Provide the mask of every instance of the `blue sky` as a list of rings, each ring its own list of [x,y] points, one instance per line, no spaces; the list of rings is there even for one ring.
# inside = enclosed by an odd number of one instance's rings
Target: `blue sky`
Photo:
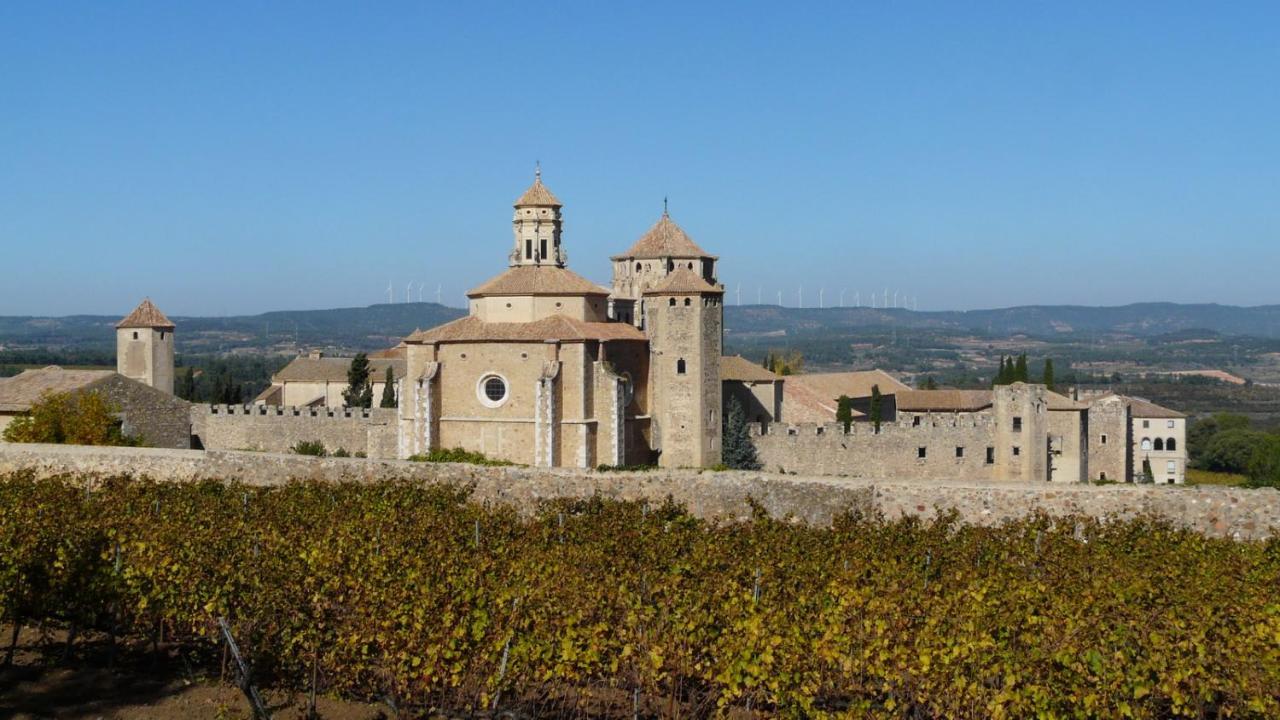
[[[221,314],[360,305],[383,301],[389,279],[402,301],[406,282],[442,285],[446,303],[460,306],[465,289],[502,270],[510,242],[510,208],[541,159],[546,182],[564,201],[570,267],[599,282],[608,282],[607,255],[625,248],[658,218],[665,194],[673,216],[704,248],[722,257],[721,277],[733,297],[794,300],[802,283],[807,304],[887,288],[918,299],[920,309],[958,309],[1040,303],[1115,304],[1151,300],[1257,305],[1280,301],[1280,3],[488,3],[2,3],[0,14],[0,314],[125,313],[145,294],[173,314]]]

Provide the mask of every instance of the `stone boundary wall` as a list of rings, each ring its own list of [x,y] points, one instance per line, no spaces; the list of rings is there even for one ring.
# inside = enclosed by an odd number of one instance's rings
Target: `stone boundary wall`
[[[251,450],[285,453],[300,441],[320,441],[331,452],[341,448],[351,453],[362,452],[373,458],[396,458],[398,442],[397,409],[321,408],[256,405],[204,405],[191,406],[191,434],[204,450]]]
[[[905,477],[944,481],[958,477],[979,480],[996,479],[995,464],[987,462],[987,448],[996,446],[995,427],[989,416],[974,414],[952,414],[937,416],[930,414],[917,427],[906,422],[882,423],[879,433],[869,422],[853,422],[847,434],[842,423],[750,424],[750,435],[763,468],[769,471],[866,479]],[[919,458],[919,448],[926,448],[925,458]],[[957,448],[963,448],[963,454],[958,456]]]
[[[751,513],[747,498],[753,498],[773,515],[824,526],[845,510],[882,513],[887,518],[914,516],[929,519],[954,508],[965,522],[987,526],[1040,511],[1056,516],[1078,514],[1101,518],[1154,514],[1211,536],[1256,540],[1280,534],[1280,490],[1215,487],[1004,483],[988,481],[881,481],[806,477],[750,472],[701,472],[694,470],[662,470],[634,473],[600,473],[578,470],[415,463],[405,461],[320,458],[265,453],[0,444],[0,474],[26,470],[43,477],[71,474],[106,476],[132,473],[165,480],[236,479],[256,485],[277,485],[292,479],[327,481],[366,481],[404,479],[473,484],[476,500],[507,503],[526,510],[543,499],[599,495],[620,499],[647,499],[659,503],[669,496],[703,518],[746,519]]]

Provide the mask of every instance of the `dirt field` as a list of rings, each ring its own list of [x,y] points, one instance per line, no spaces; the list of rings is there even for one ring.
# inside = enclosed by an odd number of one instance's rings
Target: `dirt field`
[[[106,637],[93,636],[77,640],[71,653],[65,655],[65,636],[62,632],[43,633],[27,627],[20,635],[12,666],[0,668],[0,717],[21,720],[51,718],[79,718],[133,720],[184,718],[203,720],[251,718],[250,706],[238,688],[220,682],[217,676],[211,678],[191,674],[182,659],[164,651],[157,655],[148,647],[118,647],[113,654]],[[389,710],[381,706],[317,698],[317,714],[327,720],[370,720],[389,717]],[[289,720],[306,717],[307,698],[268,690],[262,693],[274,718]],[[0,626],[0,663],[7,648],[13,628]]]

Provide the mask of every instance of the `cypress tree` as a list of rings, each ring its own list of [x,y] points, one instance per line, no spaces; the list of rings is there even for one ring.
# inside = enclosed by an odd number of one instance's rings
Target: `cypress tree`
[[[1022,353],[1018,357],[1015,368],[1014,375],[1014,382],[1028,382],[1029,379],[1026,354]]]
[[[993,386],[998,386],[1008,384],[1009,376],[1005,356],[1001,355],[998,368],[992,382]]]
[[[881,425],[883,410],[883,404],[881,392],[877,384],[872,386],[869,413],[869,418],[874,426],[875,432],[879,433]]]
[[[930,390],[936,390],[938,386],[934,379],[931,375],[926,377],[926,379],[921,389]]]
[[[361,352],[354,357],[348,371],[348,387],[343,393],[344,404],[350,407],[367,408],[371,406],[372,396],[372,389],[369,380],[369,364],[366,353]]]
[[[837,407],[836,420],[843,424],[845,432],[848,433],[850,429],[852,421],[852,399],[845,395],[841,395],[837,401]]]
[[[1045,361],[1043,373],[1043,384],[1051,391],[1055,389],[1055,379],[1053,362],[1051,358],[1047,358]]]
[[[392,366],[389,365],[386,370],[384,381],[384,387],[380,402],[380,408],[395,408],[398,406],[394,386],[394,374]]]
[[[761,467],[754,445],[752,444],[745,411],[736,397],[729,396],[727,411],[724,413],[723,428],[722,462],[730,468],[741,470],[756,470]]]

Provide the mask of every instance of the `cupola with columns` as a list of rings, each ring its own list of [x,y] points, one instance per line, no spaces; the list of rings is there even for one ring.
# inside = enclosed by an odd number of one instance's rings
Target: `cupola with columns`
[[[564,267],[567,263],[567,255],[561,247],[562,219],[561,210],[562,204],[550,190],[542,183],[540,165],[535,167],[535,178],[533,183],[514,203],[513,229],[514,233],[514,248],[510,255],[510,266],[549,266]]]

